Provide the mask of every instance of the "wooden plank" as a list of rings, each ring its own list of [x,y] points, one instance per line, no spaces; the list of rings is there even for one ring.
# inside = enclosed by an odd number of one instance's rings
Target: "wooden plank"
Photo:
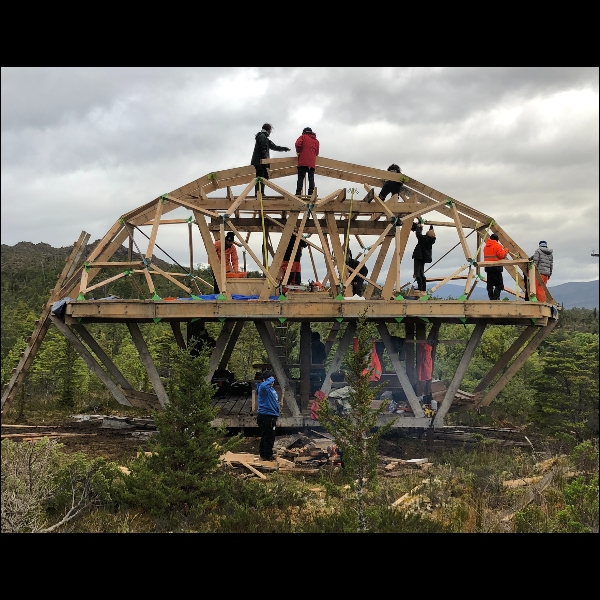
[[[379,275],[384,261],[392,241],[390,237],[386,237],[383,241],[380,247],[379,253],[374,266],[373,271],[371,275],[371,280],[376,282]],[[375,287],[372,283],[368,283],[365,293],[365,298],[370,299],[374,291]]]
[[[301,210],[306,209],[306,204],[298,198],[285,190],[279,186],[273,183],[269,179],[264,179],[264,185],[280,193],[287,201],[292,202],[292,206],[297,210]]]
[[[470,266],[468,263],[463,265],[453,273],[449,276],[445,278],[439,283],[435,286],[429,291],[429,295],[432,295],[438,289],[456,276]]]
[[[183,338],[179,321],[171,321],[170,324],[172,330],[177,344],[180,349],[186,350],[187,346]]]
[[[150,263],[150,267],[152,268],[161,275],[189,294],[191,293],[191,288],[188,287],[179,282],[169,273],[165,272],[153,263]]]
[[[148,348],[137,323],[128,321],[127,326],[130,332],[133,341],[138,351],[142,363],[145,368],[151,383],[162,407],[169,403],[169,399],[166,392],[159,374],[154,364]]]
[[[262,479],[267,479],[267,477],[262,473],[249,464],[243,461],[239,461],[239,463],[248,469]]]
[[[98,261],[86,261],[89,268],[95,268],[99,269],[108,268],[134,268],[139,267],[144,263],[138,259],[137,261],[116,262]]]
[[[454,218],[456,228],[463,250],[466,260],[470,261],[472,257],[465,237],[459,215],[457,211],[456,206],[452,202],[451,207],[452,214]]]
[[[420,418],[425,416],[407,373],[399,358],[391,339],[387,326],[383,323],[377,323],[377,329],[386,349],[402,388],[413,411],[415,417]]]
[[[315,174],[345,181],[350,181],[356,183],[367,183],[376,187],[382,187],[384,180],[379,179],[358,174],[351,173],[320,166],[317,164],[315,170]]]
[[[335,199],[336,199],[340,196],[343,191],[342,189],[336,191],[319,200],[315,203],[315,208],[319,207],[319,208]]]
[[[204,215],[197,212],[194,212],[196,222],[198,226],[208,257],[208,261],[219,288],[221,291],[223,282],[221,279],[221,273],[220,269],[215,267],[215,265],[219,265],[219,259],[215,248],[213,239],[208,228]]]
[[[146,253],[146,260],[150,261],[153,255],[155,243],[160,222],[162,212],[164,205],[164,200],[162,199],[157,201],[156,211]]]
[[[308,211],[305,211],[300,225],[297,233],[295,237],[294,243],[288,264],[282,280],[281,281],[282,285],[287,285],[289,280],[289,276],[294,262],[293,257],[295,257],[300,243],[308,215]],[[280,241],[280,247],[284,246],[287,250],[287,246],[290,240],[285,240],[282,234]]]
[[[226,210],[225,216],[228,217],[234,213],[245,199],[248,194],[254,187],[254,181],[252,181],[242,192],[238,197],[231,205],[227,211]]]
[[[344,260],[344,249],[343,249],[339,239],[339,233],[336,220],[334,214],[329,212],[325,214],[329,236],[333,251],[333,258],[337,267],[340,280],[343,280],[344,276],[344,270],[347,266]],[[346,296],[350,295],[350,288],[347,287],[344,292]]]
[[[220,361],[218,368],[221,369],[226,369],[240,334],[242,330],[244,325],[244,321],[236,321]]]
[[[166,195],[165,197],[173,203],[179,206],[187,208],[195,212],[199,212],[204,214],[213,218],[219,218],[218,214],[214,212],[192,203]]]
[[[87,288],[82,292],[80,293],[87,293],[93,290],[106,285],[125,276],[127,274],[125,273],[121,273],[117,275],[116,275],[101,282],[93,286]]]
[[[445,416],[448,412],[472,358],[474,352],[479,344],[486,327],[486,323],[478,323],[475,327],[467,345],[466,348],[444,397],[444,399],[434,418],[434,427],[439,427],[443,426],[443,421]]]
[[[99,365],[88,350],[78,338],[65,323],[56,317],[50,316],[51,321],[79,354],[91,371],[98,377],[118,403],[124,405],[131,406],[130,402],[119,388]]]
[[[312,219],[320,239],[329,275],[331,279],[332,285],[336,290],[339,286],[340,281],[335,271],[333,260],[328,243],[324,235],[318,220],[312,212],[311,215]]]
[[[227,345],[234,327],[234,320],[226,320],[223,324],[219,335],[217,339],[209,360],[208,372],[205,378],[206,382],[210,382],[221,360],[222,355]]]

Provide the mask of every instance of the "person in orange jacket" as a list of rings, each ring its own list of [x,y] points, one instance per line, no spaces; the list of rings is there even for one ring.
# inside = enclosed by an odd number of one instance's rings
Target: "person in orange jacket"
[[[305,127],[300,137],[296,140],[295,145],[296,152],[298,156],[298,174],[296,195],[301,195],[303,185],[306,175],[308,175],[308,187],[307,194],[311,195],[315,187],[314,176],[316,165],[316,158],[319,154],[320,144],[315,134],[310,127]]]
[[[487,289],[489,300],[499,300],[501,292],[504,288],[503,277],[503,266],[500,265],[496,266],[486,266],[485,271],[487,275]],[[509,250],[503,247],[497,234],[492,234],[484,246],[484,262],[492,262],[502,260],[508,255]]]
[[[239,262],[237,250],[234,241],[235,237],[233,232],[228,232],[225,237],[225,253],[226,273],[232,272],[237,273],[239,269],[238,268]],[[219,261],[222,261],[221,248],[221,244],[220,240],[217,240],[214,245]],[[214,270],[213,268],[214,292],[216,294],[220,293],[219,287],[217,281],[217,279],[214,275]]]

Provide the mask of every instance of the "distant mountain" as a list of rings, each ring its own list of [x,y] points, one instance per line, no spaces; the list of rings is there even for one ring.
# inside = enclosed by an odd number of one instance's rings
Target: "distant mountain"
[[[599,280],[588,282],[572,282],[553,286],[549,286],[549,290],[557,302],[562,305],[565,309],[576,308],[598,309],[600,305],[599,298]],[[449,297],[456,298],[460,297],[465,287],[454,284],[444,284],[434,295],[444,299]],[[480,282],[471,296],[471,300],[488,300],[485,284]]]

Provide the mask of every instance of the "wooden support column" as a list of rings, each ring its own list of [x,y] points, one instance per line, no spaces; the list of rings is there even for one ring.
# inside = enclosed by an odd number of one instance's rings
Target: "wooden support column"
[[[142,362],[145,368],[151,383],[162,407],[170,402],[159,374],[155,366],[145,341],[137,324],[129,321],[128,320],[127,325]]]
[[[402,387],[406,395],[415,417],[420,418],[425,416],[406,371],[398,357],[398,354],[391,340],[386,323],[378,323],[377,328]],[[414,348],[415,344],[410,344]],[[408,355],[408,347],[406,351]]]
[[[417,396],[422,396],[424,393],[424,382],[419,381],[419,377],[421,362],[421,344],[415,344],[416,354],[416,392]],[[416,340],[419,341],[425,342],[426,338],[426,323],[418,323],[415,325],[416,335]]]
[[[545,338],[549,335],[559,321],[555,320],[540,330],[529,343],[491,389],[475,407],[488,406],[502,390],[515,374],[538,347]]]
[[[51,321],[79,354],[89,368],[102,382],[117,402],[124,405],[131,406],[131,403],[120,389],[100,366],[88,350],[79,339],[63,321],[56,317],[50,316]]]
[[[405,323],[405,355],[406,373],[410,382],[413,386],[417,383],[416,374],[415,362],[416,344],[414,343],[415,337],[415,324],[411,323]]]
[[[177,344],[180,349],[185,350],[187,347],[182,335],[179,321],[171,321],[170,324]]]
[[[490,370],[482,379],[472,392],[477,393],[485,390],[492,382],[495,378],[506,366],[510,361],[521,349],[528,339],[530,339],[535,331],[539,330],[539,328],[532,326],[525,328],[518,338],[513,343],[508,350],[504,353]]]
[[[218,367],[220,369],[226,369],[231,356],[244,325],[244,321],[236,321],[233,330],[225,348]]]
[[[310,322],[301,322],[300,339],[300,411],[308,409],[310,401],[310,384],[311,364],[312,360],[311,353],[311,329]]]
[[[331,374],[339,370],[342,364],[345,355],[355,334],[357,325],[355,321],[352,321],[347,324],[346,329],[341,339],[334,357],[333,358],[326,375],[325,380],[321,388],[322,392],[328,395],[331,390]]]
[[[447,390],[443,401],[434,418],[434,427],[442,427],[444,418],[450,408],[456,393],[463,379],[472,357],[475,350],[479,344],[484,331],[487,326],[483,323],[478,323],[475,327],[467,345],[463,355],[452,380]]]
[[[221,357],[225,349],[230,338],[230,336],[234,326],[234,320],[228,320],[223,323],[221,331],[209,359],[209,366],[208,373],[206,377],[206,381],[210,382],[221,360]]]
[[[302,416],[301,415],[296,399],[285,371],[274,346],[265,321],[255,321],[255,325],[260,336],[276,376],[276,378],[280,385],[284,396],[284,402],[294,417]]]

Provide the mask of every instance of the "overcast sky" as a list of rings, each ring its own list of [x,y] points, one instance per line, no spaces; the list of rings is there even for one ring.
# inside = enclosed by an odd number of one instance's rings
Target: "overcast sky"
[[[376,67],[362,68],[265,68],[28,68],[2,67],[2,244],[13,245],[21,241],[69,247],[85,229],[94,241],[102,237],[121,215],[206,173],[249,164],[257,131],[266,120],[275,126],[271,139],[275,144],[292,147],[304,127],[311,126],[321,142],[321,156],[383,169],[395,161],[404,173],[491,216],[530,255],[543,238],[554,251],[554,273],[549,285],[598,279],[598,229],[598,67],[446,68]],[[157,243],[179,262],[189,264],[187,229],[161,231]],[[429,273],[448,275],[464,262],[459,248]],[[444,228],[433,251],[435,261],[457,242],[456,233]],[[363,187],[316,176],[320,197],[340,187]],[[402,281],[410,281],[412,237],[402,267]],[[274,181],[293,193],[295,176]],[[303,259],[303,281],[312,278],[310,262]],[[206,262],[198,248],[194,262]],[[293,156],[289,154],[272,152],[273,157]]]

